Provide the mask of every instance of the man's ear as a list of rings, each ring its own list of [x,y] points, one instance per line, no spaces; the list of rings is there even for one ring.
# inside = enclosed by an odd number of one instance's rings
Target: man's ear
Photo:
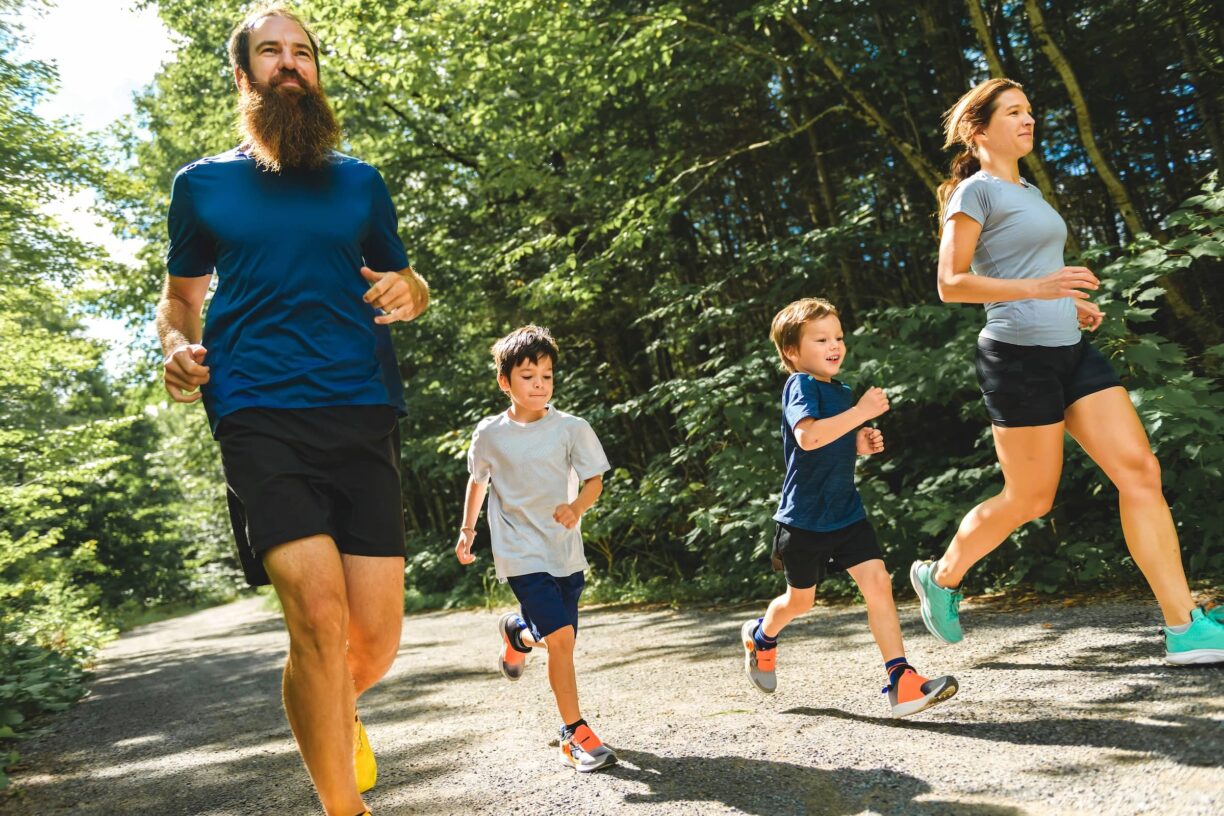
[[[246,74],[240,66],[234,66],[234,77],[236,85],[239,91],[245,90],[250,84]]]

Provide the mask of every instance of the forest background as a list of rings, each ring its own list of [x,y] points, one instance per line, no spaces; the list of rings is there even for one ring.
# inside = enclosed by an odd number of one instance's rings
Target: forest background
[[[504,406],[487,355],[493,339],[525,321],[550,326],[562,349],[555,404],[591,420],[613,464],[604,495],[584,521],[592,601],[729,601],[765,597],[778,587],[766,555],[780,480],[778,392],[784,378],[766,334],[773,312],[796,297],[822,295],[839,305],[848,334],[847,382],[886,387],[894,407],[881,421],[889,451],[860,464],[860,488],[894,570],[941,550],[964,511],[999,487],[999,471],[971,369],[981,307],[940,305],[935,290],[935,189],[951,154],[941,149],[940,116],[966,88],[993,74],[1021,80],[1036,110],[1038,150],[1021,168],[1069,222],[1068,259],[1092,266],[1105,282],[1095,298],[1109,317],[1095,340],[1119,371],[1153,439],[1192,581],[1202,589],[1224,577],[1224,389],[1224,196],[1218,177],[1224,165],[1224,37],[1210,0],[1099,1],[616,2],[612,0],[334,0],[299,4],[323,40],[322,79],[346,131],[343,150],[380,168],[392,192],[409,256],[432,285],[433,303],[423,319],[393,328],[410,401],[403,437],[403,503],[409,531],[406,610],[507,601],[486,556],[466,570],[452,556],[472,427]],[[82,321],[99,315],[147,325],[163,278],[169,184],[179,166],[235,145],[235,95],[224,43],[246,3],[160,0],[157,12],[175,37],[174,54],[137,98],[137,114],[101,134],[37,115],[35,105],[56,86],[53,66],[21,59],[17,13],[37,0],[0,0],[0,732],[0,769],[40,715],[65,708],[82,695],[89,658],[116,630],[162,611],[223,601],[243,590],[231,543],[219,461],[200,407],[169,404],[159,381],[160,350],[141,347],[138,366],[117,375],[104,364],[105,344],[84,335]],[[1091,591],[1140,581],[1119,533],[1115,490],[1072,444],[1056,506],[975,569],[969,590]],[[136,263],[121,263],[47,216],[45,205],[82,187],[100,191],[99,210],[121,235],[146,242]],[[99,71],[124,36],[99,33]],[[822,597],[854,597],[844,578],[821,585]]]

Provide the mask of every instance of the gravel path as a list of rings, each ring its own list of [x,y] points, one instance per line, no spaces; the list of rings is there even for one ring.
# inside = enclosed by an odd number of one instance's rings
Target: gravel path
[[[1143,601],[1113,601],[1082,607],[1031,605],[1019,613],[966,604],[966,642],[945,647],[924,633],[913,602],[901,608],[911,659],[925,673],[954,673],[962,692],[949,703],[901,722],[890,719],[879,692],[884,677],[860,607],[820,608],[798,622],[783,636],[778,693],[769,698],[753,691],[742,674],[737,628],[754,610],[587,610],[578,644],[579,679],[586,716],[622,759],[614,770],[580,777],[556,760],[556,720],[543,659],[533,659],[522,682],[509,684],[494,671],[496,611],[411,615],[396,667],[363,701],[362,710],[380,765],[380,782],[367,799],[377,814],[442,814],[909,814],[995,816],[1018,814],[1224,814],[1224,669],[1167,667],[1160,662],[1156,607]],[[14,774],[18,795],[0,800],[0,814],[164,814],[168,816],[319,813],[278,704],[280,666],[287,641],[278,618],[254,599],[134,630],[105,651],[89,698],[60,719],[55,733],[21,746],[24,760]]]

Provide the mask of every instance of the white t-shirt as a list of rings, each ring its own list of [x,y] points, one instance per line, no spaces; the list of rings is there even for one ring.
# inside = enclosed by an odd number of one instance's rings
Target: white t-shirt
[[[468,453],[468,471],[477,482],[490,482],[488,514],[496,575],[502,583],[509,577],[542,572],[562,578],[587,568],[579,525],[569,530],[553,519],[553,512],[559,504],[572,502],[578,495],[580,482],[606,472],[611,467],[596,435],[587,421],[550,407],[542,419],[526,424],[511,420],[506,412],[483,419],[476,428]]]
[[[945,221],[956,213],[964,213],[982,226],[972,261],[972,271],[978,275],[1009,279],[1039,278],[1057,271],[1064,265],[1063,250],[1067,235],[1065,221],[1044,199],[1039,189],[1025,181],[1020,184],[1006,182],[982,170],[959,183],[950,198],[943,217]],[[1029,346],[1072,346],[1081,338],[1074,302],[1070,297],[1051,300],[1033,299],[986,303],[987,321],[979,335],[1004,343]]]

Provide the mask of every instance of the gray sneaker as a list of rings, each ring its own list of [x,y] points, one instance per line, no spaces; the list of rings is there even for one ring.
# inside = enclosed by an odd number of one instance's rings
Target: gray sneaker
[[[753,635],[754,630],[758,622],[755,618],[743,623],[741,630],[741,642],[744,649],[745,673],[755,688],[763,693],[770,694],[776,692],[777,684],[775,669],[777,648],[763,651],[757,650]]]
[[[959,605],[964,596],[960,591],[948,589],[937,585],[933,577],[934,563],[929,561],[915,561],[911,567],[910,574],[911,582],[920,600],[922,620],[932,635],[945,643],[953,644],[963,640],[963,633],[959,619]]]

